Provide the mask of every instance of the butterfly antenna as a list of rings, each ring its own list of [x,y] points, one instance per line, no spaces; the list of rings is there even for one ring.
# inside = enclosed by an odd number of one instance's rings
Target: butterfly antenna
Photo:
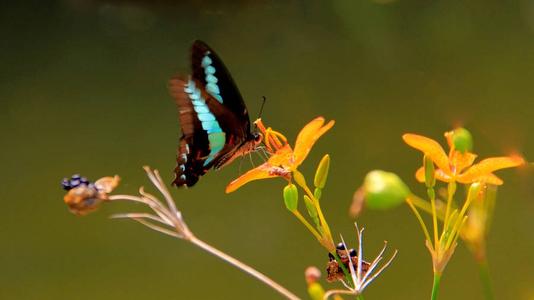
[[[267,100],[265,96],[262,96],[262,102],[258,116],[257,120],[258,119],[261,118],[263,111],[266,101]],[[255,128],[257,128],[257,125],[255,125]]]

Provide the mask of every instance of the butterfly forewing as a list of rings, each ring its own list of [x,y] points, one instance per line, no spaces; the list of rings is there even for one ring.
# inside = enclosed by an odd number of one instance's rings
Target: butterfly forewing
[[[218,168],[231,159],[238,148],[250,139],[250,123],[244,102],[233,80],[221,60],[210,47],[200,41],[195,41],[191,49],[192,74],[189,78],[177,77],[171,79],[169,85],[171,95],[175,98],[179,111],[179,117],[183,133],[177,155],[177,166],[175,170],[176,177],[173,183],[178,186],[192,186],[212,167]]]
[[[243,99],[233,79],[224,64],[215,51],[202,41],[197,40],[193,43],[191,60],[192,64],[192,77],[196,80],[202,82],[205,87],[207,92],[221,103],[233,113],[226,116],[229,118],[236,118],[240,126],[231,128],[228,130],[241,131],[234,133],[245,136],[250,130],[250,122],[247,109]]]

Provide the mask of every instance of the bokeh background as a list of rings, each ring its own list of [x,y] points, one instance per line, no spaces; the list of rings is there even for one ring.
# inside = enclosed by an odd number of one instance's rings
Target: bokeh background
[[[335,128],[319,141],[302,170],[310,177],[321,155],[330,152],[333,162],[322,205],[334,231],[355,245],[355,232],[348,211],[353,193],[369,170],[379,168],[396,172],[420,194],[425,194],[412,175],[421,162],[420,155],[402,143],[401,135],[406,132],[422,133],[444,142],[442,132],[462,124],[474,134],[476,152],[483,157],[519,152],[532,159],[534,155],[534,2],[529,0],[507,1],[348,0],[316,1],[111,1],[69,0],[2,3],[0,11],[0,134],[1,140],[0,299],[277,299],[279,295],[239,271],[183,242],[161,235],[132,222],[107,219],[114,212],[136,211],[139,207],[126,204],[105,205],[98,213],[82,218],[72,216],[62,202],[61,178],[78,172],[93,179],[118,173],[124,180],[118,192],[135,194],[139,185],[149,185],[140,166],[147,164],[160,170],[167,181],[171,182],[179,133],[177,112],[165,86],[170,75],[189,72],[188,50],[193,39],[203,39],[221,54],[238,84],[253,118],[259,109],[262,95],[268,98],[263,117],[268,124],[286,133],[293,140],[300,127],[318,114],[337,121]],[[219,172],[210,173],[193,189],[172,192],[190,227],[200,238],[258,268],[301,296],[305,296],[304,269],[309,265],[326,266],[327,254],[284,207],[281,197],[282,180],[253,183],[228,196],[224,192],[225,185],[239,174],[237,163]],[[505,170],[499,173],[506,182],[499,191],[494,222],[488,246],[496,299],[534,299],[534,217],[533,169]],[[400,253],[393,265],[367,289],[366,299],[428,299],[431,289],[432,267],[418,223],[406,206],[384,212],[366,211],[357,221],[366,228],[366,249],[369,254],[377,253],[384,239]],[[466,248],[460,245],[442,280],[441,299],[482,299],[476,266]],[[242,168],[251,167],[246,159]]]

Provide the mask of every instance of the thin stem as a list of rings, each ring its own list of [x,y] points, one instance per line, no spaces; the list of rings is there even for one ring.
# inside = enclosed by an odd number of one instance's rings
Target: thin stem
[[[350,293],[350,295],[354,294],[354,292],[349,290],[330,290],[326,292],[323,298],[325,300],[326,300],[330,297],[336,295],[344,294],[349,295]]]
[[[489,267],[486,259],[485,258],[482,260],[478,261],[479,274],[482,285],[484,295],[486,300],[493,300],[494,298],[493,291],[490,274],[489,273]]]
[[[434,246],[435,250],[437,248],[439,243],[438,232],[437,216],[435,192],[433,188],[428,188],[427,190],[429,198],[430,198],[432,210],[433,229],[434,237]],[[445,218],[446,219],[447,219],[448,213],[448,208],[447,210]]]
[[[448,185],[447,202],[446,210],[445,214],[444,223],[444,228],[448,228],[449,222],[449,216],[453,200],[454,195],[456,191],[456,185],[455,181],[451,181]]]
[[[432,291],[431,300],[436,300],[438,296],[439,290],[439,286],[440,284],[441,274],[436,272],[434,274],[434,278]]]
[[[204,250],[214,255],[247,273],[257,279],[261,281],[270,287],[275,290],[288,299],[297,300],[301,299],[295,295],[282,286],[263,274],[253,268],[249,266],[221,251],[207,244],[201,240],[193,236],[189,241]]]
[[[333,240],[330,229],[321,209],[319,201],[316,198],[307,185],[301,185],[299,184],[305,191],[308,196],[312,201],[317,210],[320,221],[324,231],[328,238],[333,244]]]
[[[303,217],[299,211],[296,210],[292,212],[307,228],[318,240],[320,242],[322,241],[322,237],[321,236],[313,226]]]
[[[412,202],[412,198],[411,200],[410,197],[408,197],[405,199],[408,204],[416,216],[424,233],[426,239],[430,244],[431,240],[430,235],[425,223],[424,222],[420,214]]]
[[[408,199],[412,202],[414,206],[430,214],[432,213],[432,209],[430,203],[427,201],[413,194],[411,194],[407,196],[407,200]]]
[[[354,288],[351,275],[353,273],[350,273],[346,266],[342,263],[341,259],[337,253],[337,251],[334,251],[334,253],[331,253],[334,257],[338,264],[341,268],[343,272],[345,277],[345,281],[346,281],[349,287]]]
[[[360,295],[357,295],[356,299],[359,300],[364,300],[364,298],[362,294],[358,294]]]

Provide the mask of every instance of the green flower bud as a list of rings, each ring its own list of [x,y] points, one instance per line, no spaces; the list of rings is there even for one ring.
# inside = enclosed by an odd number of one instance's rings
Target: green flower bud
[[[320,199],[322,195],[322,189],[320,188],[316,188],[314,191],[314,196],[317,200],[321,200]]]
[[[287,209],[292,212],[296,211],[297,210],[298,202],[298,190],[295,184],[289,184],[284,188],[283,193],[284,201]]]
[[[303,174],[297,170],[295,170],[291,173],[293,173],[293,177],[296,182],[301,186],[306,186],[306,181]]]
[[[368,173],[365,178],[363,187],[365,195],[366,206],[372,209],[388,209],[399,205],[404,202],[405,199],[411,192],[405,184],[396,174],[379,170],[375,170]]]
[[[314,300],[320,300],[324,299],[324,295],[325,293],[323,287],[318,282],[314,282],[314,283],[309,284],[308,289],[308,293],[311,299]]]
[[[425,173],[425,184],[427,188],[431,188],[435,186],[436,179],[435,178],[435,167],[433,162],[426,154],[424,157],[424,162],[423,162]]]
[[[463,128],[458,128],[453,131],[452,139],[455,149],[463,153],[463,152],[470,151],[473,149],[473,139],[471,134],[467,129]]]
[[[328,176],[330,161],[329,155],[327,153],[321,160],[317,168],[314,180],[314,185],[318,188],[324,188]]]
[[[316,226],[320,227],[320,222],[318,217],[318,213],[316,208],[314,205],[312,200],[306,195],[304,195],[304,199],[305,205],[307,209],[308,214],[315,224]]]

